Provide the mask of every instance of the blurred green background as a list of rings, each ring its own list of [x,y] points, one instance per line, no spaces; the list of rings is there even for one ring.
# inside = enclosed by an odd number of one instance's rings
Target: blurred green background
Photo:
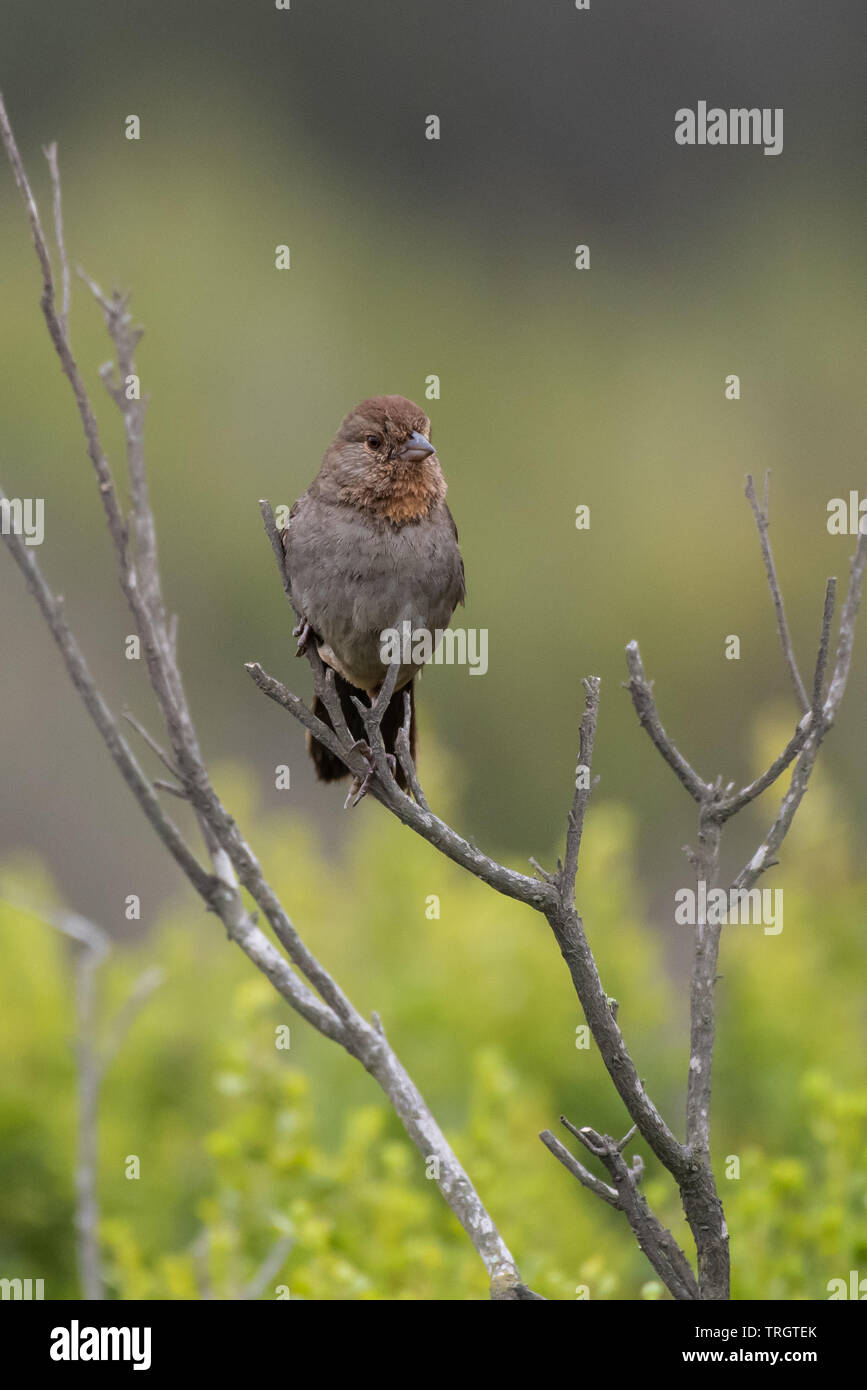
[[[749,778],[789,735],[795,717],[742,480],[772,468],[772,535],[796,648],[809,669],[827,573],[845,579],[853,540],[826,534],[827,500],[865,486],[863,184],[858,180],[862,11],[852,3],[645,7],[395,3],[264,6],[77,3],[61,10],[40,1],[4,14],[0,81],[44,215],[50,206],[41,144],[59,140],[69,254],[105,287],[130,288],[145,334],[138,362],[151,401],[146,440],[167,597],[179,614],[182,665],[207,756],[221,768],[297,924],[365,1008],[377,1008],[458,1145],[527,1277],[551,1296],[636,1296],[649,1274],[610,1212],[595,1212],[534,1138],[560,1114],[615,1130],[622,1120],[595,1065],[571,1045],[578,1016],[553,946],[526,915],[468,883],[367,804],[345,817],[340,794],[313,784],[299,731],[251,686],[242,665],[251,659],[307,690],[256,501],[291,502],[308,484],[343,414],[365,394],[397,391],[421,401],[430,373],[442,383],[429,408],[465,558],[470,596],[459,623],[489,629],[489,674],[433,667],[421,686],[421,772],[461,831],[517,865],[556,856],[569,796],[584,673],[604,680],[581,906],[631,1043],[672,1124],[680,1118],[688,944],[672,925],[672,892],[689,880],[680,847],[694,834],[691,805],[639,730],[621,683],[625,642],[638,637],[665,724],[703,775]],[[280,1213],[294,1225],[288,1280],[309,1297],[483,1295],[484,1282],[366,1078],[297,1023],[290,1056],[269,1051],[278,1008],[197,907],[112,770],[10,561],[0,557],[0,857],[29,902],[59,899],[103,924],[122,944],[105,976],[118,992],[135,959],[161,960],[169,974],[110,1078],[105,1103],[105,1215],[120,1296],[191,1295],[188,1247],[203,1224],[225,1254],[212,1279],[232,1297]],[[843,713],[773,884],[786,890],[786,930],[777,939],[739,928],[724,945],[716,1104],[718,1154],[754,1154],[729,1193],[739,1296],[815,1297],[864,1256],[863,961],[867,642],[859,641]],[[122,656],[129,625],[74,411],[38,312],[38,271],[10,173],[0,170],[0,362],[5,492],[46,498],[44,564],[111,702],[154,722],[143,669]],[[58,941],[28,918],[4,919],[4,1161],[1,1266],[38,1265],[56,1292],[72,1293],[69,988]],[[673,111],[698,101],[785,108],[785,150],[677,148]],[[76,284],[71,331],[118,473],[121,436],[95,372],[109,354],[96,307]],[[772,816],[771,797],[727,829],[723,862],[735,873]],[[146,1181],[125,1183],[117,1156],[149,1143]],[[142,895],[142,923],[124,921],[124,896]],[[424,919],[424,896],[443,893],[442,921]],[[289,762],[292,791],[274,789],[274,765]],[[724,399],[725,375],[741,376],[741,401]],[[574,269],[575,244],[590,244],[591,269]],[[123,138],[127,114],[141,116],[141,141]],[[441,141],[423,138],[428,113],[441,116]],[[273,268],[279,243],[291,245],[292,270]],[[741,661],[724,660],[728,634],[741,636]],[[574,529],[577,504],[591,507],[590,531]]]

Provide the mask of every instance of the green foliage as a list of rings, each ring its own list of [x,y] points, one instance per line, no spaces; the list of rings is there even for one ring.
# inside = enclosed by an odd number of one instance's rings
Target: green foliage
[[[472,1299],[486,1296],[485,1272],[371,1077],[287,1011],[268,983],[225,939],[219,925],[186,899],[156,924],[143,947],[116,950],[100,973],[103,1011],[108,1018],[145,964],[159,963],[165,982],[148,1001],[107,1074],[102,1101],[101,1164],[102,1235],[111,1295],[122,1298],[242,1297],[279,1241],[284,1254],[259,1296],[319,1299]],[[537,1140],[561,1115],[620,1134],[629,1126],[595,1050],[575,1047],[581,1015],[562,962],[543,924],[466,876],[368,803],[350,827],[345,862],[329,861],[298,817],[257,814],[242,775],[228,770],[220,780],[304,935],[364,1012],[379,1011],[393,1044],[429,1101],[532,1286],[553,1298],[667,1298],[635,1245],[624,1220],[575,1184]],[[797,830],[785,880],[785,928],[776,938],[755,927],[733,927],[724,935],[714,1125],[716,1163],[731,1235],[736,1298],[823,1298],[828,1280],[867,1264],[864,1031],[854,967],[863,954],[865,888],[843,834],[828,868],[831,797],[820,783]],[[5,964],[0,1029],[5,1065],[0,1090],[0,1266],[6,1272],[45,1278],[47,1297],[76,1296],[73,1224],[74,1126],[73,996],[67,944],[36,919],[0,906],[0,946]],[[677,1130],[684,1102],[687,941],[653,927],[632,870],[634,828],[627,813],[599,799],[587,823],[578,898],[607,992],[620,1000],[620,1021],[651,1093]],[[691,1250],[672,1183],[647,1152],[647,1198]],[[52,889],[36,866],[20,863],[3,876],[32,901],[47,902]],[[140,1179],[125,1177],[128,1156],[140,1158]],[[730,1155],[740,1159],[739,1177],[726,1178]],[[439,918],[425,915],[432,895],[439,897]],[[288,1023],[290,1047],[276,1045]]]

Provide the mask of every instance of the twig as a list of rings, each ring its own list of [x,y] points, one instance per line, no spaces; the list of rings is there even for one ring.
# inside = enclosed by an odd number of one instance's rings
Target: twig
[[[123,717],[135,730],[163,764],[166,769],[176,778],[180,778],[180,773],[166,752],[144,727],[135,719],[129,711],[123,710]]]
[[[576,785],[572,808],[569,813],[567,823],[566,847],[561,878],[564,888],[573,894],[586,809],[593,789],[589,779],[598,713],[600,688],[601,682],[599,677],[588,677],[583,682],[585,693],[585,710],[581,720],[579,738],[579,766],[587,767],[587,787],[581,786],[581,779],[576,778]]]
[[[60,651],[70,677],[124,779],[138,801],[159,837],[200,894],[206,897],[212,892],[213,881],[186,844],[177,828],[166,815],[148,780],[122,736],[114,719],[98,690],[85,660],[64,616],[62,600],[51,593],[43,578],[32,549],[27,547],[21,537],[11,533],[2,538],[23,575],[27,586],[39,606]]]
[[[53,213],[56,239],[61,263],[62,285],[62,305],[59,317],[64,333],[68,335],[68,323],[70,304],[70,277],[68,260],[66,255],[62,211],[62,202],[56,142],[52,142],[42,150],[49,165],[53,194]]]
[[[0,133],[20,192],[29,216],[32,237],[40,265],[43,282],[41,305],[51,339],[73,392],[84,432],[89,455],[96,473],[110,534],[119,554],[124,553],[126,542],[125,521],[118,501],[110,468],[101,446],[97,425],[82,379],[72,355],[64,327],[56,310],[54,281],[49,253],[38,210],[9,122],[3,98],[0,92]]]
[[[650,737],[654,745],[695,800],[700,803],[708,797],[708,786],[689,764],[666,733],[659,719],[650,683],[646,679],[637,641],[632,640],[626,647],[627,666],[630,674],[627,684],[639,721]]]
[[[98,1190],[99,1110],[101,1088],[106,1071],[142,1004],[161,981],[162,972],[151,967],[138,978],[117,1015],[105,1043],[99,1043],[97,974],[111,951],[111,939],[103,929],[77,913],[37,909],[25,903],[12,902],[11,906],[44,922],[74,941],[73,964],[77,1026],[75,1048],[77,1072],[76,1181],[76,1205],[75,1220],[77,1260],[83,1298],[88,1301],[104,1301],[105,1290],[99,1239],[100,1212]]]
[[[836,592],[836,578],[830,577],[827,581],[819,650],[815,670],[811,711],[815,719],[821,714],[825,673],[830,643]]]
[[[803,718],[783,751],[762,775],[730,797],[719,802],[714,809],[715,818],[721,823],[730,818],[772,785],[791,764],[804,745],[809,735],[813,719],[812,713],[808,712]]]
[[[411,794],[416,803],[425,811],[430,812],[430,808],[421,786],[416,767],[411,754],[410,732],[412,717],[412,698],[408,689],[404,694],[404,721],[395,738],[395,751]]]
[[[163,982],[164,976],[161,968],[153,966],[144,970],[134,982],[125,999],[112,1020],[105,1041],[100,1050],[101,1071],[104,1073],[119,1051],[134,1022],[147,1000]]]
[[[734,880],[732,887],[737,890],[749,889],[763,872],[769,868],[790,827],[796,812],[805,794],[821,743],[835,721],[848,679],[851,663],[855,626],[861,598],[864,570],[867,563],[867,535],[860,534],[850,566],[850,580],[841,620],[833,674],[828,694],[819,716],[814,708],[808,734],[793,771],[789,787],[769,830],[756,851]],[[824,667],[823,651],[827,652],[829,625],[829,586],[827,591],[814,693],[821,700],[820,666]]]
[[[269,501],[261,499],[259,505],[264,527],[273,551],[284,592],[290,603],[292,602],[291,587],[286,566],[283,545],[277,529],[273,511]]]
[[[825,673],[830,642],[836,591],[836,578],[827,579],[819,648],[814,672],[813,695],[810,710],[803,716],[787,746],[765,773],[732,796],[724,798],[717,803],[713,813],[718,822],[725,821],[771,786],[793,761],[804,746],[811,731],[823,717],[821,708]]]
[[[559,1139],[549,1130],[543,1130],[538,1137],[565,1169],[569,1172],[585,1187],[617,1210],[622,1210],[617,1190],[600,1180],[581,1164]]]
[[[554,903],[555,896],[550,886],[506,867],[480,851],[430,811],[417,804],[399,789],[390,777],[387,785],[377,776],[370,786],[370,795],[387,807],[395,816],[447,856],[504,895],[541,909]],[[257,686],[274,701],[297,719],[327,748],[340,758],[355,775],[363,778],[368,769],[361,752],[342,744],[337,735],[312,713],[304,703],[281,682],[264,671],[259,663],[251,662],[244,666]],[[308,658],[314,659],[308,645]]]
[[[587,1149],[599,1159],[608,1172],[617,1195],[617,1206],[626,1216],[638,1244],[659,1276],[678,1300],[699,1300],[702,1295],[688,1261],[669,1230],[659,1221],[638,1189],[635,1180],[636,1175],[626,1164],[619,1145],[607,1135],[601,1135],[588,1127],[573,1131]]]
[[[830,727],[838,713],[848,679],[851,663],[856,621],[861,599],[864,570],[867,562],[867,535],[862,531],[859,535],[855,551],[850,563],[850,579],[841,619],[834,668],[828,693],[823,708],[823,716],[826,726]]]
[[[785,616],[784,607],[768,535],[769,521],[768,503],[769,487],[769,472],[765,473],[764,507],[759,506],[752,476],[747,474],[745,491],[754,515],[759,534],[762,555],[776,616],[779,635],[785,659],[802,713],[806,713],[810,707],[810,701],[799,672]]]
[[[180,800],[189,801],[189,793],[183,788],[162,779],[154,779],[152,784],[155,789],[167,792]]]
[[[275,1242],[241,1295],[244,1300],[258,1300],[281,1269],[294,1244],[293,1238],[289,1236],[281,1236]]]
[[[733,795],[723,795],[719,784],[705,784],[697,777],[662,730],[642,668],[636,643],[627,646],[627,661],[631,676],[629,687],[637,713],[657,748],[699,804],[698,849],[689,853],[699,882],[711,889],[717,882],[722,824],[767,789],[795,761],[790,784],[768,835],[734,881],[733,889],[746,890],[776,861],[774,857],[802,800],[821,743],[836,714],[848,676],[864,567],[867,560],[867,537],[860,536],[851,567],[850,583],[841,623],[834,673],[824,707],[822,700],[837,583],[831,578],[826,585],[820,641],[815,670],[812,702],[807,698],[794,656],[768,537],[768,478],[766,474],[764,507],[759,506],[751,476],[747,478],[746,493],[755,517],[784,655],[804,715],[785,749],[762,775]],[[702,1180],[679,1181],[685,1209],[696,1239],[702,1297],[727,1297],[728,1279],[727,1234],[710,1167],[710,1102],[715,1030],[714,994],[722,922],[697,922],[691,985],[690,1028],[690,1063],[687,1091],[687,1146],[704,1178],[705,1192],[697,1194]]]

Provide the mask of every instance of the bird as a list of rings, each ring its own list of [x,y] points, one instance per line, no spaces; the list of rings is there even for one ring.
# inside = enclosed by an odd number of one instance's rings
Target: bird
[[[383,657],[383,632],[422,629],[433,635],[447,627],[457,606],[466,602],[466,583],[456,524],[446,503],[447,486],[431,435],[431,420],[419,406],[401,395],[382,395],[363,400],[344,418],[310,487],[292,506],[281,536],[291,603],[298,618],[299,656],[312,640],[323,663],[331,668],[344,717],[353,739],[366,750],[364,723],[353,700],[364,693],[371,702],[380,690],[388,666]],[[393,695],[382,718],[381,733],[398,785],[406,791],[406,778],[394,755],[396,735],[404,723],[405,693],[410,699],[409,747],[414,762],[417,746],[414,683],[421,666],[411,660],[401,666]],[[331,782],[349,775],[344,762],[307,732],[307,744],[319,781]],[[355,778],[345,805],[355,805],[371,781]],[[312,712],[329,727],[334,728],[323,701],[316,695]],[[415,644],[401,656],[415,655]]]

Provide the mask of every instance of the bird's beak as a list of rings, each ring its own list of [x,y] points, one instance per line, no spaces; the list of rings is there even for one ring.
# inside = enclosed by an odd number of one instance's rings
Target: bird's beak
[[[414,462],[420,462],[436,451],[434,447],[427,438],[418,431],[414,431],[409,437],[396,457],[403,461]]]

